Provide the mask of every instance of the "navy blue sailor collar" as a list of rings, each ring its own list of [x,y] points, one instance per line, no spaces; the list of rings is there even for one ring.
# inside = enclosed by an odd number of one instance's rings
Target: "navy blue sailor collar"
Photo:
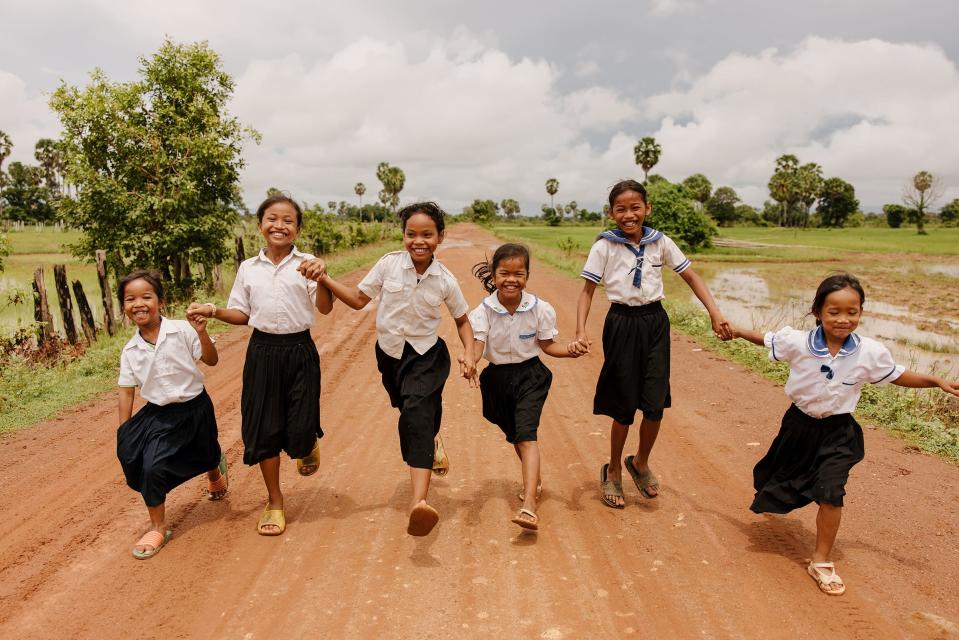
[[[807,338],[807,350],[814,356],[822,358],[831,358],[832,356],[829,351],[822,326],[820,325],[814,330],[809,331]],[[836,357],[843,357],[851,355],[857,352],[861,345],[862,340],[860,336],[853,332],[845,340]]]
[[[634,244],[629,240],[621,229],[617,228],[604,231],[597,236],[596,240],[603,239],[616,243],[627,245]],[[643,235],[638,245],[642,246],[656,241],[663,237],[663,232],[649,227],[643,226]]]
[[[497,292],[494,292],[484,299],[482,304],[494,312],[500,315],[509,315],[508,310],[498,301]],[[517,307],[516,313],[531,311],[538,303],[538,298],[533,294],[523,291],[520,303]]]

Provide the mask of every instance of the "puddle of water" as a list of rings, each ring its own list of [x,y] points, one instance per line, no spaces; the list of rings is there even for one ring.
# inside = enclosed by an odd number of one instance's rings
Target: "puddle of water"
[[[923,271],[930,274],[943,275],[954,278],[959,278],[959,264],[924,264],[922,267]]]

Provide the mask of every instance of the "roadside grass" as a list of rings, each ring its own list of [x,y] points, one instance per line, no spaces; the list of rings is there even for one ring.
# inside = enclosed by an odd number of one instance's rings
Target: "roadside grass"
[[[878,387],[866,385],[856,412],[858,416],[901,436],[915,449],[940,455],[953,463],[959,463],[959,402],[937,389],[914,390],[890,385]],[[708,316],[699,305],[666,298],[664,304],[669,314],[672,327],[697,341],[704,347],[748,368],[780,384],[784,384],[788,375],[788,368],[785,364],[770,362],[766,351],[742,340],[723,342],[713,336]],[[562,238],[561,234],[529,234],[527,228],[498,227],[495,232],[505,241],[524,242],[534,246],[534,258],[578,279],[583,263],[583,253],[575,253],[568,255],[556,247],[557,237]],[[780,417],[771,415],[769,420],[778,421]]]
[[[97,341],[77,357],[64,357],[56,361],[33,365],[21,358],[15,358],[0,367],[0,434],[9,433],[49,418],[64,409],[87,401],[116,384],[120,352],[133,333],[133,327],[126,327],[116,336],[110,337],[102,332]],[[401,248],[401,242],[385,241],[329,256],[327,262],[329,272],[335,277],[372,263],[382,254]],[[224,283],[224,291],[215,295],[198,294],[199,299],[212,301],[219,305],[226,305],[230,283]],[[215,320],[209,324],[209,332],[214,335],[228,331],[230,326]],[[183,317],[184,306],[170,307],[167,312],[170,317]]]

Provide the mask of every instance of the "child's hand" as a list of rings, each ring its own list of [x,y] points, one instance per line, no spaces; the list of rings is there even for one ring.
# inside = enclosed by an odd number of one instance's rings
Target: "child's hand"
[[[214,312],[214,307],[209,303],[198,303],[194,302],[189,305],[186,311],[187,318],[192,322],[194,317],[201,316],[199,317],[208,318],[212,316]]]
[[[959,381],[953,381],[941,380],[939,387],[945,392],[953,395],[959,397]]]
[[[187,319],[196,332],[201,335],[206,331],[207,317],[200,314],[191,314],[187,313]]]
[[[475,364],[467,362],[465,355],[459,355],[458,360],[460,367],[460,372],[461,376],[468,380],[470,384],[470,387],[474,388],[478,387],[478,382],[476,378],[476,369]]]
[[[732,331],[732,327],[722,314],[718,313],[710,316],[713,331],[717,338],[723,341],[727,341],[735,337]]]
[[[588,345],[584,345],[579,341],[574,341],[567,343],[567,352],[571,358],[577,358],[590,352]]]
[[[306,278],[318,282],[326,275],[326,266],[324,261],[318,257],[301,263],[297,270]]]

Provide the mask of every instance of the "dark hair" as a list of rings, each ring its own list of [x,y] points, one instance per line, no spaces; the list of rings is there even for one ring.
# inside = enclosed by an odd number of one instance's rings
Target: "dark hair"
[[[404,232],[407,221],[414,215],[420,213],[428,216],[434,221],[438,233],[443,232],[445,227],[445,214],[441,208],[435,202],[427,201],[408,205],[399,211],[398,215],[402,223],[402,228]]]
[[[614,206],[616,198],[623,193],[629,191],[633,191],[640,194],[644,203],[648,204],[648,198],[646,188],[638,181],[631,179],[624,179],[615,184],[611,189],[608,198],[610,209]]]
[[[508,243],[497,248],[493,255],[492,260],[478,263],[473,267],[472,272],[474,276],[481,280],[484,287],[489,293],[493,293],[496,289],[494,281],[494,276],[495,270],[500,262],[506,259],[517,257],[523,257],[527,271],[529,273],[530,261],[530,255],[528,247],[522,244]]]
[[[840,273],[828,277],[819,284],[811,308],[811,312],[814,316],[818,316],[821,312],[827,296],[832,293],[847,288],[851,288],[859,294],[860,302],[861,306],[865,300],[865,295],[864,290],[859,280],[851,274],[847,273]],[[817,327],[821,322],[817,317],[816,322]]]
[[[281,193],[277,193],[266,198],[259,206],[256,213],[258,224],[262,224],[263,217],[267,209],[271,206],[278,203],[288,203],[295,209],[297,216],[297,226],[302,227],[303,215],[302,210],[299,204],[288,195]]]
[[[141,279],[145,280],[154,290],[158,299],[162,302],[166,301],[162,281],[162,275],[157,270],[144,270],[140,269],[132,272],[125,276],[118,282],[117,289],[117,296],[122,309],[124,303],[125,291],[128,284],[136,280]]]

